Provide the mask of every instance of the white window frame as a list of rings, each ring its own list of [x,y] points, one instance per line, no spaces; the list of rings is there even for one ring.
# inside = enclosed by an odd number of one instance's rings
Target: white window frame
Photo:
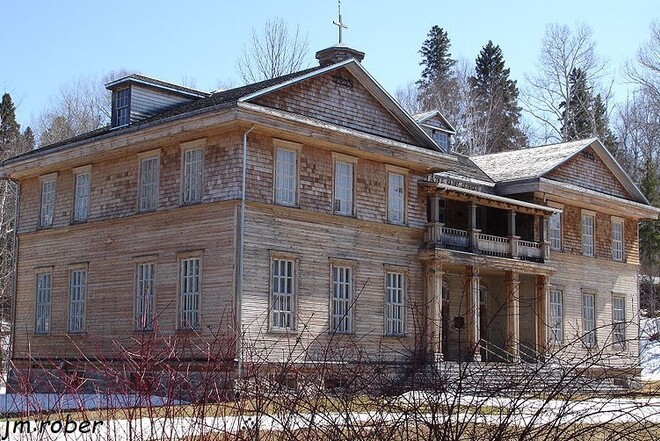
[[[297,294],[297,288],[296,271],[297,263],[296,259],[286,256],[275,256],[271,258],[271,279],[270,302],[270,331],[295,331],[296,327],[295,313],[296,309]]]
[[[196,140],[187,142],[181,144],[182,167],[181,204],[192,204],[201,202],[203,197],[204,175],[204,162],[206,138]]]
[[[52,272],[51,271],[38,273],[36,278],[35,313],[35,326],[34,330],[35,334],[46,334],[50,333],[51,327],[51,312],[52,290]]]
[[[550,289],[549,308],[549,343],[556,345],[563,344],[564,338],[564,301],[563,290],[559,289]]]
[[[201,299],[202,263],[201,256],[187,256],[183,258],[179,258],[178,267],[179,278],[178,301],[178,330],[195,330],[200,328],[201,308]]]
[[[116,91],[115,102],[115,126],[118,127],[124,126],[129,124],[130,120],[130,88],[126,87]]]
[[[331,267],[331,279],[332,283],[331,302],[331,331],[337,333],[343,333],[348,334],[353,333],[353,281],[354,267],[340,264],[333,264]]]
[[[144,212],[157,210],[159,203],[160,150],[145,153],[138,156],[139,160],[139,168],[138,203],[138,212]]]
[[[596,220],[595,213],[583,211],[581,219],[582,219],[581,225],[582,235],[582,253],[584,256],[593,257],[595,256],[595,234]]]
[[[406,174],[399,171],[388,171],[387,200],[387,219],[389,223],[396,224],[405,224],[406,220],[406,212],[405,208],[406,204]]]
[[[582,322],[583,342],[586,347],[595,347],[597,343],[596,326],[596,294],[592,292],[586,292],[582,291]]]
[[[550,217],[548,222],[549,226],[550,246],[550,250],[560,251],[562,248],[562,221],[560,212],[554,212]]]
[[[53,172],[52,174],[46,175],[40,177],[40,184],[41,188],[40,193],[39,227],[45,228],[48,227],[52,227],[54,222],[54,215],[56,192],[56,182],[57,174]]]
[[[334,213],[339,215],[350,216],[354,215],[354,209],[355,165],[357,162],[357,158],[337,154],[333,152],[334,164],[333,208]]]
[[[406,284],[406,276],[405,272],[398,270],[387,270],[385,274],[385,336],[401,336],[405,335],[405,306]]]
[[[625,348],[626,344],[626,298],[622,295],[613,295],[612,300],[612,323],[613,329],[612,334],[613,344],[619,348]]]
[[[73,169],[74,179],[74,197],[73,218],[73,222],[83,222],[87,221],[89,217],[89,213],[91,189],[91,166],[78,167],[80,168]]]
[[[141,262],[136,264],[134,318],[134,329],[137,331],[146,331],[153,330],[154,310],[155,303],[154,298],[155,270],[155,263],[151,262]]]
[[[282,140],[274,139],[274,172],[273,199],[276,204],[288,206],[296,206],[298,203],[298,188],[299,176],[298,167],[301,144]]]
[[[616,261],[624,261],[624,220],[620,218],[612,217],[612,259]]]
[[[68,333],[81,333],[85,331],[86,319],[86,303],[88,279],[87,268],[72,268],[69,272],[69,308]]]

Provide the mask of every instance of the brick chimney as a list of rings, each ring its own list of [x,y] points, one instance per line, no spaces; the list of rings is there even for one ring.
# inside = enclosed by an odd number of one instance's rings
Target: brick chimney
[[[359,62],[360,62],[364,59],[365,53],[351,48],[342,44],[338,44],[322,50],[321,50],[316,53],[316,58],[319,62],[320,66],[323,67],[341,62],[350,59],[354,59]]]

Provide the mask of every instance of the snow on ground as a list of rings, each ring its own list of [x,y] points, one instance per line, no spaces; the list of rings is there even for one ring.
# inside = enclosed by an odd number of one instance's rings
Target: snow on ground
[[[649,340],[650,335],[660,335],[660,318],[642,318],[640,321],[641,334],[640,341],[640,364],[642,368],[641,377],[643,381],[660,381],[660,338],[653,341]]]
[[[104,408],[124,408],[154,406],[162,406],[166,404],[181,404],[181,402],[166,399],[159,397],[149,397],[130,395],[69,394],[33,394],[29,395],[17,394],[2,394],[0,398],[0,414],[34,412],[53,410],[75,410],[84,409],[88,410]]]

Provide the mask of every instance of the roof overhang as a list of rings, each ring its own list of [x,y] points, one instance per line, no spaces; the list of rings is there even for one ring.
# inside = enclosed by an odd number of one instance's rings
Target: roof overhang
[[[619,215],[623,212],[628,215],[640,219],[657,219],[660,214],[660,209],[651,205],[625,199],[619,197],[598,192],[574,185],[545,178],[531,178],[523,181],[500,182],[496,184],[496,190],[499,194],[508,195],[524,193],[539,193],[544,196],[552,195],[571,204],[587,207],[596,208],[603,212]]]

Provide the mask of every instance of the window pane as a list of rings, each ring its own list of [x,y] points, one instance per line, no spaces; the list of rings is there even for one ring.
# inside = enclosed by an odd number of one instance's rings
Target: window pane
[[[158,197],[158,175],[159,161],[158,157],[152,157],[141,160],[140,180],[139,201],[139,207],[140,211],[157,209]]]
[[[561,344],[563,341],[563,295],[562,291],[556,290],[552,290],[550,294],[550,343]]]
[[[153,287],[154,281],[154,265],[150,263],[145,264],[138,264],[137,269],[136,291],[135,300],[135,330],[148,330],[152,329],[153,311],[153,299],[154,291]]]
[[[594,217],[590,215],[583,215],[582,220],[582,236],[583,254],[587,256],[594,256]]]
[[[55,182],[56,181],[52,180],[42,182],[41,202],[40,213],[40,225],[43,227],[52,226],[53,222],[54,207],[55,191]]]
[[[335,162],[335,196],[334,209],[337,214],[352,215],[353,211],[353,164],[344,162]]]
[[[403,175],[394,173],[389,173],[388,192],[388,221],[392,223],[404,223],[404,179]]]
[[[561,250],[561,213],[554,213],[550,218],[550,226],[549,224],[550,231],[550,235],[551,249],[556,250]]]
[[[289,260],[274,259],[272,263],[273,267],[272,274],[273,272],[271,307],[271,328],[281,330],[290,330],[294,329],[294,283],[293,279],[294,275],[294,262]]]
[[[90,185],[90,176],[87,172],[83,174],[76,174],[75,179],[75,190],[74,213],[74,221],[82,221],[87,220],[89,209]]]
[[[84,322],[86,290],[86,270],[75,270],[70,272],[70,286],[69,319],[69,332],[82,332],[84,329]]]
[[[276,203],[288,205],[295,205],[296,201],[296,159],[297,151],[282,149],[276,149],[276,172],[275,199]]]
[[[619,221],[614,221],[612,224],[612,258],[619,261],[623,260],[623,223]]]
[[[594,346],[596,343],[595,318],[595,296],[592,294],[583,294],[583,323],[584,343],[588,346]]]
[[[388,272],[386,276],[386,335],[404,335],[404,288],[403,284],[404,276],[402,273]]]
[[[199,325],[200,284],[200,258],[192,258],[179,261],[180,265],[179,324],[180,329],[197,329]]]
[[[184,169],[183,202],[186,203],[192,203],[201,201],[202,197],[203,171],[203,149],[198,149],[186,150],[184,153]]]
[[[613,337],[613,342],[618,345],[625,346],[625,298],[621,297],[613,297],[612,306]]]
[[[351,306],[352,298],[352,269],[349,267],[338,267],[332,266],[333,283],[332,302],[332,330],[343,333],[347,333],[352,332],[352,310]]]
[[[35,317],[35,333],[48,333],[50,330],[51,295],[51,274],[38,274],[37,279],[36,306]]]

